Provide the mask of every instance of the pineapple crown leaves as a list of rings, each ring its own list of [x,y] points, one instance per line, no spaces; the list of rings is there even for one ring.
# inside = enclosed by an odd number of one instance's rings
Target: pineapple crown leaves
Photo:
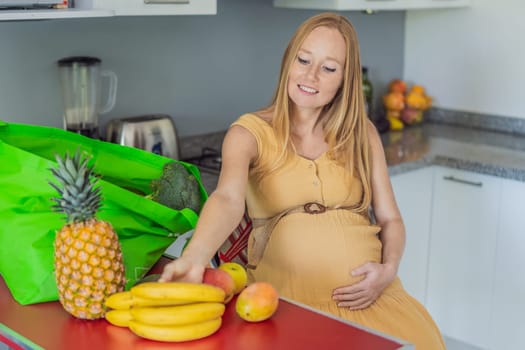
[[[56,154],[57,168],[50,169],[58,183],[49,182],[50,185],[58,192],[59,196],[51,200],[55,202],[53,209],[66,215],[67,222],[79,222],[88,220],[94,218],[101,205],[101,189],[98,185],[98,178],[95,174],[92,166],[88,165],[89,157],[83,156],[81,152],[76,151],[72,158],[67,151],[65,157]]]

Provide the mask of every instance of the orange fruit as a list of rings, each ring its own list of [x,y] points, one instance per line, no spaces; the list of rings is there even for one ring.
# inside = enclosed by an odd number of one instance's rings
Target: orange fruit
[[[404,95],[402,93],[398,92],[391,92],[383,96],[383,103],[386,108],[386,109],[391,110],[399,110],[399,111],[403,109],[405,105],[404,99]]]
[[[411,89],[411,93],[412,92],[423,95],[425,94],[425,88],[423,86],[419,85],[413,85]]]
[[[410,107],[417,109],[422,109],[427,105],[427,101],[424,95],[414,92],[410,92],[406,97],[406,104]]]
[[[389,84],[389,92],[395,92],[403,94],[406,92],[406,84],[403,80],[399,79],[393,79]]]
[[[244,320],[250,322],[258,322],[263,321],[271,317],[277,311],[279,300],[279,296],[275,288],[270,283],[264,282],[254,282],[241,291],[237,298],[236,305],[236,313]]]

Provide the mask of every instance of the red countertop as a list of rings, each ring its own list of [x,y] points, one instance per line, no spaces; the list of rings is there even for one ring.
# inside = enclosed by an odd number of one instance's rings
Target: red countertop
[[[58,302],[49,302],[23,306],[17,303],[12,297],[3,279],[0,277],[0,323],[45,349],[53,350],[64,349],[87,350],[98,349],[175,349],[198,350],[225,349],[229,350],[246,349],[256,350],[269,349],[273,350],[286,349],[321,349],[326,350],[339,349],[379,350],[410,349],[410,345],[364,329],[281,298],[277,312],[268,320],[257,323],[248,323],[239,318],[235,311],[235,298],[228,304],[223,319],[223,323],[218,332],[204,339],[180,343],[167,343],[152,341],[140,338],[127,329],[114,326],[103,320],[90,321],[77,319],[66,313]],[[168,259],[162,258],[152,270],[153,274],[159,271]]]

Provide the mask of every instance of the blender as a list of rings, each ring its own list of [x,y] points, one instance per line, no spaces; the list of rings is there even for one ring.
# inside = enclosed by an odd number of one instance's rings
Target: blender
[[[76,56],[61,59],[57,62],[59,71],[59,75],[64,109],[64,128],[69,131],[75,132],[93,138],[99,138],[99,115],[109,112],[115,105],[117,85],[117,76],[113,71],[101,69],[101,59],[93,57]],[[105,105],[101,107],[101,91],[103,78],[107,78],[109,82],[108,93],[107,99]]]

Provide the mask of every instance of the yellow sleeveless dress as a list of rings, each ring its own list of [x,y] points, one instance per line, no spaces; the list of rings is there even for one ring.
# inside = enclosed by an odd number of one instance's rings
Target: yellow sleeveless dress
[[[351,270],[368,261],[381,262],[381,243],[377,235],[379,227],[372,225],[367,218],[344,209],[337,209],[318,214],[296,213],[283,217],[274,228],[263,256],[255,270],[249,270],[250,278],[256,281],[267,281],[273,284],[282,296],[415,344],[417,350],[434,350],[446,349],[440,332],[424,307],[404,290],[398,277],[371,306],[362,310],[352,311],[346,308],[339,308],[331,298],[332,292],[335,288],[355,283],[358,279],[350,275]],[[288,164],[265,177],[258,183],[250,175],[246,200],[248,212],[251,218],[266,218],[271,217],[288,208],[310,202],[317,202],[327,206],[351,206],[361,198],[362,187],[360,182],[354,178],[349,187],[344,169],[324,155],[312,160],[297,156]],[[255,165],[266,159],[274,159],[278,153],[274,132],[268,123],[254,114],[245,114],[231,125],[241,125],[255,136],[258,148],[258,158]]]

